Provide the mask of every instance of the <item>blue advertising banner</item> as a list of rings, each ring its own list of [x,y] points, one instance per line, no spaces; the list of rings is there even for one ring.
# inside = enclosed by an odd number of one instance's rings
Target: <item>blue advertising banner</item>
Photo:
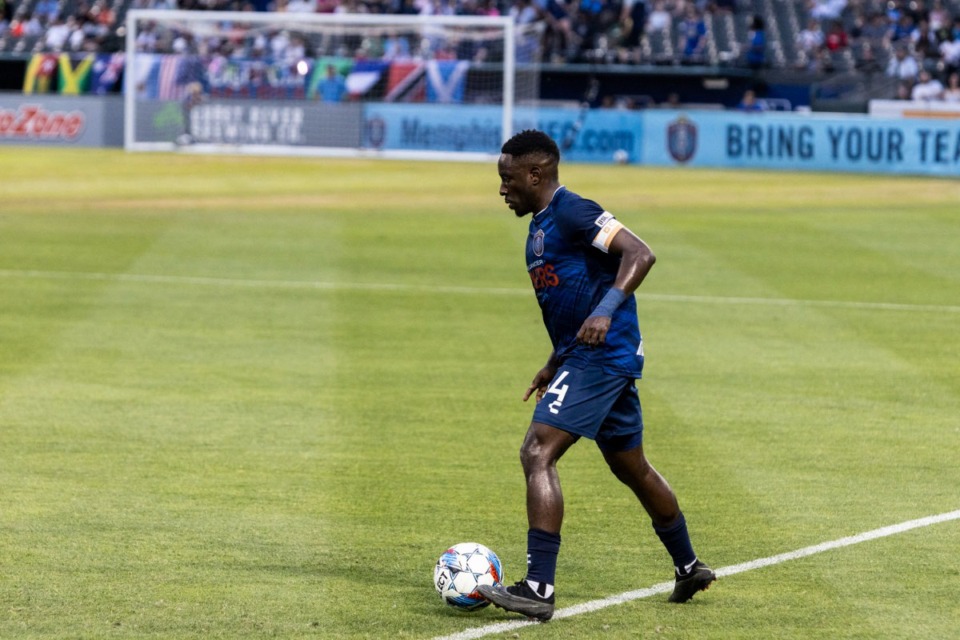
[[[954,120],[873,118],[865,116],[681,111],[644,112],[645,122],[641,161],[652,165],[749,168],[944,175],[960,175],[960,122]]]
[[[501,109],[497,106],[465,106],[454,109],[441,105],[368,103],[364,105],[365,132],[364,147],[384,150],[465,151],[498,154],[501,143]],[[519,108],[515,110],[514,131],[537,128],[545,131],[560,144],[565,161],[582,162],[636,161],[640,159],[642,122],[640,112],[546,108]]]
[[[363,105],[364,128],[363,147],[380,150],[453,151],[465,151],[497,154],[501,143],[501,109],[496,106],[473,106],[453,108],[443,105],[415,104],[367,103]]]

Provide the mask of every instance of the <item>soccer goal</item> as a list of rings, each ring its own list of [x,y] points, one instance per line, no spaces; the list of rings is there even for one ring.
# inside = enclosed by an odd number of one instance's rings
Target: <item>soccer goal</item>
[[[432,159],[489,160],[513,132],[517,104],[535,104],[539,95],[540,33],[536,26],[519,26],[507,17],[458,17],[339,14],[262,13],[131,10],[127,16],[126,37],[124,138],[126,150],[179,150],[200,153],[240,153],[286,155],[361,156]]]

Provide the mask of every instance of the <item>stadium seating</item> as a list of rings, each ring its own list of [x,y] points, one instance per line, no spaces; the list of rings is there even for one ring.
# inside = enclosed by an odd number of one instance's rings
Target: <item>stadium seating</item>
[[[613,63],[655,65],[701,64],[718,67],[744,66],[750,27],[756,15],[765,23],[767,69],[840,75],[847,74],[882,75],[896,46],[910,46],[908,37],[892,43],[889,37],[864,36],[864,25],[875,15],[883,16],[887,27],[893,27],[897,7],[908,10],[905,2],[878,0],[862,0],[847,3],[834,19],[821,19],[825,31],[835,23],[843,27],[843,41],[821,49],[812,56],[798,47],[797,36],[811,18],[809,0],[737,0],[732,10],[720,9],[710,3],[702,15],[706,28],[704,54],[696,59],[683,60],[680,42],[680,0],[666,0],[666,8],[674,14],[664,28],[647,29],[636,49],[627,51],[619,43],[624,30],[616,20],[599,25],[594,21],[581,36],[592,43],[575,52],[570,47],[566,62]],[[130,8],[154,8],[174,5],[161,0],[56,0],[56,13],[63,18],[75,16],[86,34],[85,38],[72,40],[66,51],[117,51],[123,48],[123,19]],[[49,50],[42,23],[25,24],[41,6],[49,7],[55,0],[9,0],[8,20],[0,20],[0,56],[25,56]],[[350,1],[373,12],[383,12],[394,6],[407,8],[416,5],[416,1],[366,0],[366,4]],[[960,17],[960,0],[943,0],[951,20]],[[241,0],[223,0],[211,3],[218,9],[242,9]],[[572,17],[576,18],[578,1],[559,2]],[[501,15],[511,12],[511,0],[502,0],[496,5]],[[457,0],[455,6],[464,11],[476,5]],[[180,0],[180,8],[199,6],[192,0]],[[308,41],[307,50],[330,49]],[[944,64],[934,61],[934,71],[944,71]],[[96,14],[97,6],[108,13],[108,19]],[[648,16],[654,0],[648,0]],[[287,0],[274,0],[282,5]]]

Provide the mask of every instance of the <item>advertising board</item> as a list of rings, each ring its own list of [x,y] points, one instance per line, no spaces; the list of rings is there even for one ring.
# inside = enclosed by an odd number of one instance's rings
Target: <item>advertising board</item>
[[[43,95],[0,94],[0,144],[13,145],[100,147],[122,146],[123,103],[119,96],[79,97]]]

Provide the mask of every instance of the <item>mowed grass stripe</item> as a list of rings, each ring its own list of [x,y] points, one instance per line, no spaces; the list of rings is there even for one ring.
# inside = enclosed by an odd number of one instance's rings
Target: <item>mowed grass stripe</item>
[[[54,337],[55,349],[30,356],[30,365],[8,382],[0,405],[3,451],[11,453],[0,472],[5,490],[5,558],[16,559],[19,573],[10,584],[32,603],[26,617],[20,608],[5,622],[3,637],[63,635],[65,627],[137,629],[137,635],[217,637],[223,624],[244,628],[244,611],[256,610],[259,602],[270,601],[278,618],[269,625],[288,634],[325,618],[329,601],[314,596],[322,590],[318,568],[331,556],[329,500],[338,445],[336,408],[323,391],[337,374],[335,347],[323,328],[336,317],[326,298],[292,296],[288,291],[229,289],[211,296],[208,289],[189,288],[179,291],[108,280],[81,315],[70,319]],[[59,614],[62,598],[72,603],[68,622]],[[175,611],[175,619],[156,629],[157,620]]]
[[[854,535],[780,554],[716,569],[717,578],[723,578],[808,557],[822,553],[895,535],[960,519],[960,509],[888,526]],[[555,621],[598,611],[637,600],[672,592],[674,582],[664,582],[645,588],[626,592],[558,609],[553,616]],[[474,640],[496,634],[503,634],[514,630],[542,624],[532,620],[514,620],[489,625],[435,638],[434,640]]]
[[[758,507],[745,512],[740,523],[748,532],[781,528],[785,536],[814,527],[840,526],[854,512],[866,518],[875,507],[875,497],[895,478],[903,478],[903,490],[886,504],[906,509],[917,503],[933,511],[942,505],[943,484],[909,481],[917,469],[948,466],[953,451],[927,445],[951,431],[960,405],[960,392],[948,345],[938,355],[932,346],[949,341],[956,305],[933,315],[919,310],[940,305],[797,299],[793,295],[832,292],[837,281],[863,282],[871,264],[881,273],[900,269],[918,298],[931,297],[943,285],[916,270],[894,266],[900,254],[888,255],[857,246],[844,235],[834,237],[828,228],[810,228],[801,216],[770,216],[769,228],[757,226],[755,220],[722,214],[703,217],[696,223],[666,219],[665,256],[677,253],[695,265],[694,270],[680,269],[687,276],[701,272],[719,289],[751,291],[765,297],[721,296],[722,300],[742,303],[723,308],[701,302],[678,310],[660,307],[640,311],[648,349],[648,367],[641,393],[647,388],[658,402],[678,424],[663,424],[665,431],[678,427],[688,450],[709,461],[717,486],[705,489],[716,501],[732,495]],[[819,278],[802,266],[821,257],[812,248],[825,247],[834,279]],[[881,459],[897,450],[905,461],[900,465],[877,465],[848,476],[843,470],[858,468],[862,459]],[[666,260],[663,287],[690,287],[696,280],[678,281]],[[830,496],[814,480],[825,472],[835,479]],[[930,352],[922,360],[903,345]],[[763,549],[768,540],[762,536],[748,543]],[[651,427],[657,428],[656,412],[649,411]],[[894,288],[888,292],[896,300],[902,292]],[[778,309],[770,300],[785,301]],[[649,440],[656,445],[656,431]]]
[[[495,168],[427,164],[204,158],[22,150],[8,168],[0,235],[4,322],[19,331],[0,334],[6,364],[0,409],[0,565],[0,637],[298,638],[432,637],[507,618],[490,608],[466,619],[440,605],[429,582],[432,565],[446,544],[476,538],[497,550],[514,580],[524,565],[523,483],[516,452],[531,411],[518,397],[550,351],[522,265],[526,221],[516,221],[497,199]],[[641,321],[648,343],[648,375],[641,385],[651,458],[677,488],[700,553],[720,568],[944,508],[960,485],[956,398],[960,383],[950,375],[948,328],[957,322],[949,281],[921,277],[924,269],[871,269],[889,250],[934,274],[950,271],[951,218],[923,208],[955,204],[956,186],[946,181],[792,174],[675,171],[566,165],[565,182],[613,211],[653,245],[660,261],[641,291]],[[650,598],[526,630],[544,638],[948,638],[960,613],[949,588],[957,528],[940,527],[937,535],[898,536],[813,560],[741,574],[684,608]],[[668,579],[670,565],[634,498],[612,478],[595,449],[582,442],[562,461],[567,513],[559,572],[563,602],[581,602]],[[801,277],[811,255],[782,248],[797,228],[806,248],[834,221],[841,231],[829,246],[838,281]],[[895,235],[915,214],[941,216],[928,262],[916,244],[897,250]],[[15,347],[27,324],[49,336],[49,350],[26,352]],[[160,236],[130,261],[123,244],[147,229],[150,224]],[[850,270],[835,259],[860,233],[867,249]],[[758,252],[757,261],[728,259],[737,252]],[[913,235],[920,239],[936,228],[921,221]],[[204,280],[141,282],[140,276]],[[712,252],[711,236],[729,246]]]
[[[261,280],[192,276],[179,276],[148,274],[78,272],[61,272],[28,270],[0,269],[0,277],[31,279],[105,281],[221,287],[261,288],[350,291],[412,292],[442,295],[452,294],[507,296],[533,296],[528,289],[497,287],[473,287],[438,284],[426,285],[383,282],[340,282],[273,280]],[[638,290],[637,295],[640,299],[665,302],[687,302],[701,304],[717,304],[804,307],[944,313],[960,313],[960,305],[945,305],[858,301],[776,298],[737,296],[722,296],[650,293]]]

